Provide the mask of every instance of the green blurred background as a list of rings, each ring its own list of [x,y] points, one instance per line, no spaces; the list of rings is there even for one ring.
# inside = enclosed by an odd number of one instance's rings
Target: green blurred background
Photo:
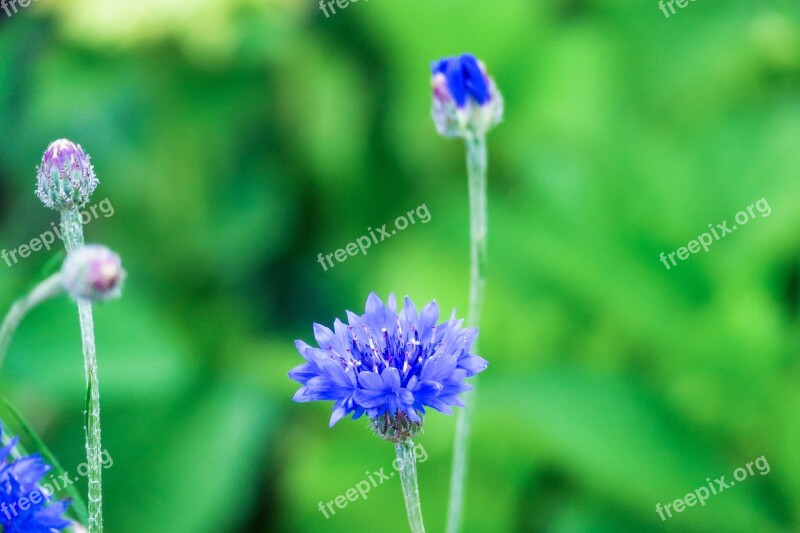
[[[484,60],[506,99],[506,121],[490,134],[490,260],[480,353],[492,363],[467,403],[476,401],[465,531],[575,532],[628,531],[800,531],[800,210],[800,7],[795,0],[697,1],[666,19],[655,0],[360,1],[327,19],[313,1],[283,0],[41,0],[10,18],[0,14],[0,246],[11,250],[39,235],[56,219],[34,196],[35,168],[49,141],[67,136],[91,153],[100,182],[92,203],[108,198],[116,212],[86,226],[87,241],[104,243],[120,253],[130,275],[123,299],[96,308],[105,447],[115,462],[104,474],[108,532],[408,531],[399,481],[395,478],[326,520],[317,503],[331,500],[394,459],[392,447],[371,435],[363,419],[328,428],[329,404],[293,404],[288,370],[301,362],[293,339],[313,340],[312,322],[330,324],[347,309],[361,312],[368,292],[409,294],[419,305],[435,297],[444,310],[466,311],[468,283],[468,217],[463,145],[437,137],[430,119],[429,60],[470,50]],[[0,385],[71,471],[84,459],[82,420],[84,381],[75,307],[63,298],[40,307],[25,321],[11,347]],[[433,413],[419,439],[429,456],[418,472],[428,530],[443,531],[455,418]],[[315,261],[424,202],[433,218],[326,272]],[[764,454],[772,468],[663,523],[654,510]],[[764,197],[773,211],[667,271],[658,254],[674,250]],[[5,308],[30,285],[53,253],[42,251],[10,268],[0,263],[0,304]]]

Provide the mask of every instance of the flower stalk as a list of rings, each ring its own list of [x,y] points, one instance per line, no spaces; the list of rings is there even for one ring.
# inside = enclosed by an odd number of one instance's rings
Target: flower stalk
[[[39,304],[63,292],[60,273],[55,273],[40,283],[31,291],[25,296],[15,302],[5,317],[0,328],[0,369],[2,367],[9,345],[19,325],[26,315],[35,307]]]
[[[485,134],[478,132],[470,132],[465,138],[467,157],[468,183],[470,210],[471,257],[470,268],[470,283],[468,321],[469,326],[478,328],[485,287],[485,267],[487,260],[487,153]],[[446,533],[457,533],[461,527],[467,473],[468,453],[468,444],[471,421],[471,414],[474,410],[476,396],[473,392],[471,409],[462,409],[457,412],[456,429],[454,440],[448,515]],[[478,352],[477,339],[474,348]]]
[[[485,135],[481,133],[472,133],[465,141],[467,149],[467,162],[470,210],[471,252],[471,275],[468,317],[468,322],[471,327],[478,327],[480,320],[480,313],[483,301],[485,282],[485,269],[487,257],[487,152]]]
[[[487,257],[486,241],[487,235],[487,160],[486,133],[502,120],[504,112],[503,99],[494,81],[489,75],[485,65],[472,54],[463,54],[431,62],[433,98],[431,116],[438,132],[447,138],[464,138],[466,146],[470,216],[470,281],[468,323],[470,327],[478,329],[485,283],[484,271]],[[457,416],[456,433],[454,439],[450,494],[446,529],[447,533],[458,533],[461,525],[467,467],[470,412],[474,410],[474,403],[470,411],[460,410]]]
[[[86,442],[88,473],[88,495],[89,533],[99,533],[103,531],[102,503],[102,478],[100,410],[99,385],[93,319],[92,304],[90,300],[78,297],[77,302],[80,324],[87,389]],[[76,206],[61,211],[61,223],[63,239],[68,255],[74,254],[84,243],[83,231],[79,212]]]
[[[400,466],[400,473],[401,481],[411,533],[424,533],[425,531],[422,515],[418,484],[416,464],[416,456],[414,450],[414,442],[410,439],[406,439],[395,444],[395,448],[398,462]]]
[[[90,158],[80,146],[66,139],[59,139],[49,145],[37,170],[37,195],[46,207],[60,211],[62,236],[68,255],[67,264],[84,245],[83,229],[79,209],[88,202],[98,183]],[[101,442],[98,374],[91,300],[85,293],[78,293],[75,297],[78,307],[87,387],[86,406],[86,443],[88,471],[88,509],[89,519],[88,528],[90,533],[99,533],[103,532],[101,474]]]

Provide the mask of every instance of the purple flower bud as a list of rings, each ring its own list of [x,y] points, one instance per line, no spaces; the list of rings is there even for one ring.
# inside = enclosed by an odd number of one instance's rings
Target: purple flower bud
[[[471,134],[484,134],[503,119],[503,100],[492,79],[488,76],[485,65],[469,53],[458,56],[442,59],[431,63],[433,99],[432,116],[438,132],[445,137],[465,137]]]
[[[37,177],[38,183],[37,194],[40,199],[47,207],[59,210],[66,210],[75,207],[81,207],[87,203],[98,182],[88,156],[84,152],[80,146],[66,139],[61,139],[51,143],[43,156],[41,164],[37,170]]]
[[[119,297],[126,273],[122,266],[119,256],[104,246],[100,245],[87,245],[78,249],[67,258],[61,270],[65,289],[73,298],[100,301]]]

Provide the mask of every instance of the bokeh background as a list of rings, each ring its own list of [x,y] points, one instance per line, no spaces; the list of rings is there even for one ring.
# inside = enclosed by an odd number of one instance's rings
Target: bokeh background
[[[67,136],[90,152],[101,182],[92,203],[108,198],[115,212],[86,226],[86,238],[119,251],[130,274],[123,299],[96,308],[105,445],[115,464],[105,472],[106,525],[109,532],[408,531],[397,477],[326,520],[317,503],[331,500],[393,459],[393,448],[370,434],[363,419],[328,429],[329,405],[290,403],[296,386],[285,373],[301,361],[292,341],[312,339],[312,322],[330,324],[347,309],[361,312],[368,292],[409,294],[419,305],[435,297],[443,308],[466,312],[468,281],[468,214],[463,145],[437,137],[430,120],[429,60],[470,50],[485,61],[506,98],[506,122],[490,134],[490,260],[480,353],[492,363],[467,401],[475,410],[465,531],[554,532],[647,531],[800,531],[800,210],[800,7],[795,0],[697,1],[666,19],[655,0],[360,1],[326,19],[313,1],[283,0],[40,0],[10,17],[0,14],[0,248],[13,249],[44,232],[57,217],[34,197],[35,166],[50,141]],[[75,308],[62,298],[38,308],[22,325],[0,378],[0,391],[22,411],[69,471],[83,461],[83,370]],[[443,531],[455,418],[433,413],[418,441],[430,456],[418,469],[428,531]],[[433,218],[326,272],[315,261],[424,202]],[[658,259],[763,197],[773,210],[668,271]],[[771,468],[663,523],[654,510],[763,455]],[[0,263],[0,304],[5,308],[32,283],[54,253],[42,251],[10,268]]]

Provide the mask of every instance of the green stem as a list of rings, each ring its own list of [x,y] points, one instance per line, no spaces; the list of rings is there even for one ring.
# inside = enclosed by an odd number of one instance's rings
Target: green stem
[[[418,485],[416,462],[416,456],[414,450],[414,445],[412,439],[407,439],[395,444],[395,448],[400,469],[400,475],[409,523],[412,533],[424,533],[425,530],[422,516]]]
[[[99,387],[92,308],[91,301],[83,299],[77,300],[81,331],[87,388],[86,410],[86,443],[88,470],[88,504],[89,522],[88,527],[90,533],[101,533],[103,529],[102,504],[102,467],[101,456],[102,450],[101,441]],[[69,210],[62,211],[61,224],[63,238],[68,254],[72,253],[84,244],[83,231],[79,213],[76,207]]]
[[[472,327],[479,327],[481,306],[483,301],[485,282],[484,272],[487,259],[487,152],[485,135],[481,133],[471,133],[466,138],[468,180],[469,190],[471,247],[470,285],[468,323]],[[470,425],[470,413],[475,410],[476,391],[471,394],[472,409],[459,409],[457,414],[456,431],[454,441],[447,523],[446,529],[447,533],[458,533],[461,527],[463,503],[465,494],[468,456],[468,444]],[[477,342],[472,346],[472,351],[478,352]]]
[[[487,149],[484,135],[474,134],[466,140],[467,150],[467,163],[469,187],[471,247],[471,274],[468,322],[472,327],[478,327],[480,319],[480,313],[484,295],[485,280],[484,275],[487,258]]]
[[[63,292],[63,288],[61,281],[60,272],[52,275],[40,283],[29,293],[15,302],[5,317],[0,330],[0,369],[2,367],[10,342],[19,325],[28,312],[40,303]]]

